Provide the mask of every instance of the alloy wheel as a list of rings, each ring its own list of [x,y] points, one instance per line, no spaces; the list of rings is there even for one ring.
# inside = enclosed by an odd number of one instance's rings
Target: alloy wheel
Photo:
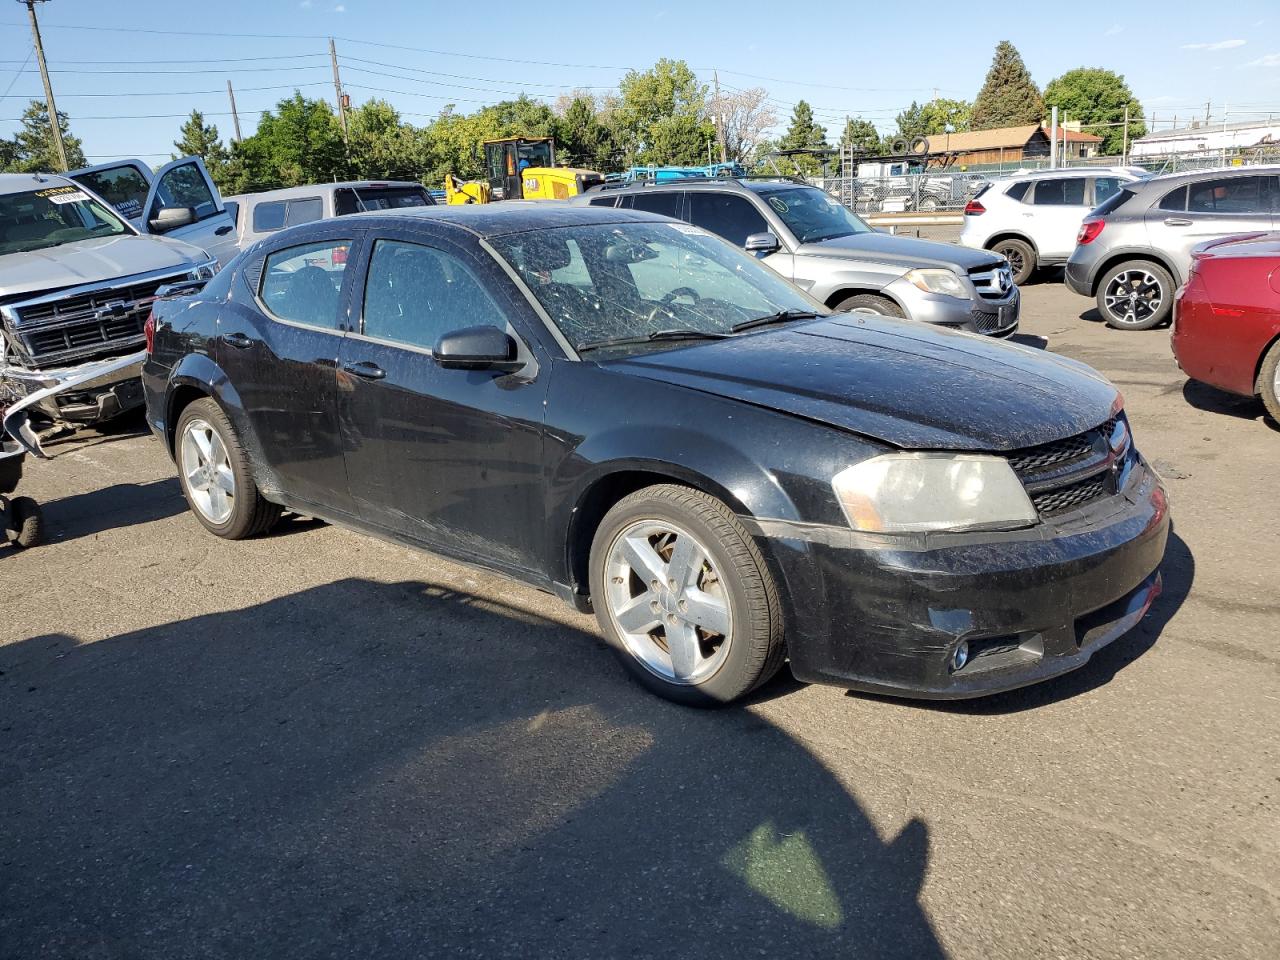
[[[1114,276],[1105,290],[1104,301],[1107,311],[1115,322],[1122,325],[1130,325],[1146,323],[1159,312],[1163,304],[1165,295],[1159,278],[1147,270],[1136,268],[1122,271]]]
[[[1014,247],[1008,247],[1004,248],[998,248],[997,252],[1004,256],[1008,261],[1011,273],[1015,277],[1020,276],[1025,266],[1025,258],[1020,248]]]
[[[180,443],[181,467],[192,504],[208,521],[216,525],[225,523],[231,516],[235,503],[235,479],[227,450],[220,436],[207,421],[197,418],[186,423]]]
[[[620,531],[609,548],[606,570],[608,612],[628,652],[651,672],[668,682],[693,685],[713,676],[727,657],[732,640],[733,626],[728,594],[709,551],[688,531],[668,521],[638,520]]]

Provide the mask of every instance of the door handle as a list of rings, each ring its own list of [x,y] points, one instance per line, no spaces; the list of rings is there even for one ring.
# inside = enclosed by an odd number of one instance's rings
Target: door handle
[[[1194,223],[1192,220],[1184,218],[1177,218],[1172,217],[1163,219],[1164,224],[1170,226],[1190,226]]]
[[[219,227],[214,231],[216,236],[223,236],[231,232],[233,226],[229,225],[224,225]]]
[[[253,340],[245,334],[241,332],[234,332],[223,335],[223,341],[230,346],[240,349],[245,349],[252,345]]]
[[[385,378],[387,372],[371,361],[362,361],[353,363],[344,364],[342,369],[352,375],[367,380],[379,380]]]

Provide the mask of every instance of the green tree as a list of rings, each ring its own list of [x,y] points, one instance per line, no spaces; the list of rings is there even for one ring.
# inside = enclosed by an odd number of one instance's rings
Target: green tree
[[[220,139],[216,125],[205,125],[202,113],[198,110],[193,109],[190,116],[180,129],[180,138],[174,142],[174,147],[177,152],[174,157],[195,155],[201,157],[208,171],[220,190],[230,185],[228,164],[230,159],[229,152]]]
[[[811,148],[821,150],[830,148],[826,129],[815,120],[811,106],[803,99],[795,104],[791,120],[787,130],[779,142],[779,149],[790,150]],[[793,158],[796,165],[807,176],[815,176],[822,172],[822,162],[818,157],[800,155]]]
[[[275,112],[267,111],[262,114],[256,132],[233,146],[233,158],[236,162],[233,192],[238,193],[343,179],[347,175],[348,165],[340,125],[328,103],[322,100],[311,100],[296,91],[293,96],[278,102]]]
[[[621,150],[623,164],[692,165],[706,162],[707,141],[714,139],[715,131],[707,117],[706,104],[707,89],[684,61],[663,58],[647,71],[628,71],[619,84],[620,97],[611,111],[611,119]]]
[[[895,119],[896,127],[895,140],[905,140],[909,143],[918,137],[924,136],[928,131],[922,115],[922,108],[914,99],[910,106],[905,110],[899,113]]]
[[[952,132],[964,132],[969,130],[971,126],[973,105],[966,101],[944,98],[936,98],[924,104],[920,109],[920,121],[923,128],[922,136],[930,136],[946,133],[949,125]]]
[[[974,102],[972,113],[972,129],[980,130],[1042,122],[1045,114],[1044,102],[1020,55],[1014,46],[1007,41],[999,41],[992,63],[983,86]]]
[[[852,118],[847,117],[845,126],[839,143],[840,149],[844,151],[851,145],[857,150],[869,153],[875,153],[879,151],[881,146],[881,138],[873,123],[860,117]]]
[[[1130,118],[1129,140],[1145,135],[1146,129],[1142,119],[1142,105],[1132,93],[1123,76],[1107,69],[1081,67],[1069,71],[1051,81],[1045,88],[1045,101],[1050,106],[1058,106],[1064,116],[1082,123],[1085,130],[1103,138],[1102,154],[1114,156],[1122,152],[1124,141],[1123,122],[1127,105]],[[1093,126],[1098,124],[1117,124],[1117,126]]]
[[[603,172],[610,172],[617,168],[616,148],[612,131],[599,117],[594,100],[587,95],[577,95],[569,102],[553,125],[558,149],[569,162]]]
[[[6,151],[9,155],[8,167],[16,172],[57,172],[62,169],[58,156],[46,104],[42,101],[32,99],[22,115],[19,129],[11,142],[13,147]],[[71,135],[67,115],[62,111],[58,111],[58,119],[69,169],[85,166],[87,162],[79,139]]]
[[[416,180],[420,176],[424,162],[421,131],[402,121],[398,112],[386,100],[373,99],[350,111],[348,115],[349,144],[348,153],[350,176],[361,179]]]

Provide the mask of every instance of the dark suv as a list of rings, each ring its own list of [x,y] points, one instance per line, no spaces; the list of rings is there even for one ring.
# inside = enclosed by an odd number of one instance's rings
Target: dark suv
[[[789,178],[718,178],[609,186],[572,199],[574,203],[642,210],[682,220],[740,246],[832,309],[908,318],[992,336],[1006,337],[1017,330],[1020,300],[1006,257],[996,252],[885,234],[872,228],[823,190]]]

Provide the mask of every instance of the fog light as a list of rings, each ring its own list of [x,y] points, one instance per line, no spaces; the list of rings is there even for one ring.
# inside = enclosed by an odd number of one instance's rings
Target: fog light
[[[964,667],[968,661],[969,657],[969,650],[967,641],[961,640],[955,648],[951,660],[951,667],[953,672],[958,671]]]

